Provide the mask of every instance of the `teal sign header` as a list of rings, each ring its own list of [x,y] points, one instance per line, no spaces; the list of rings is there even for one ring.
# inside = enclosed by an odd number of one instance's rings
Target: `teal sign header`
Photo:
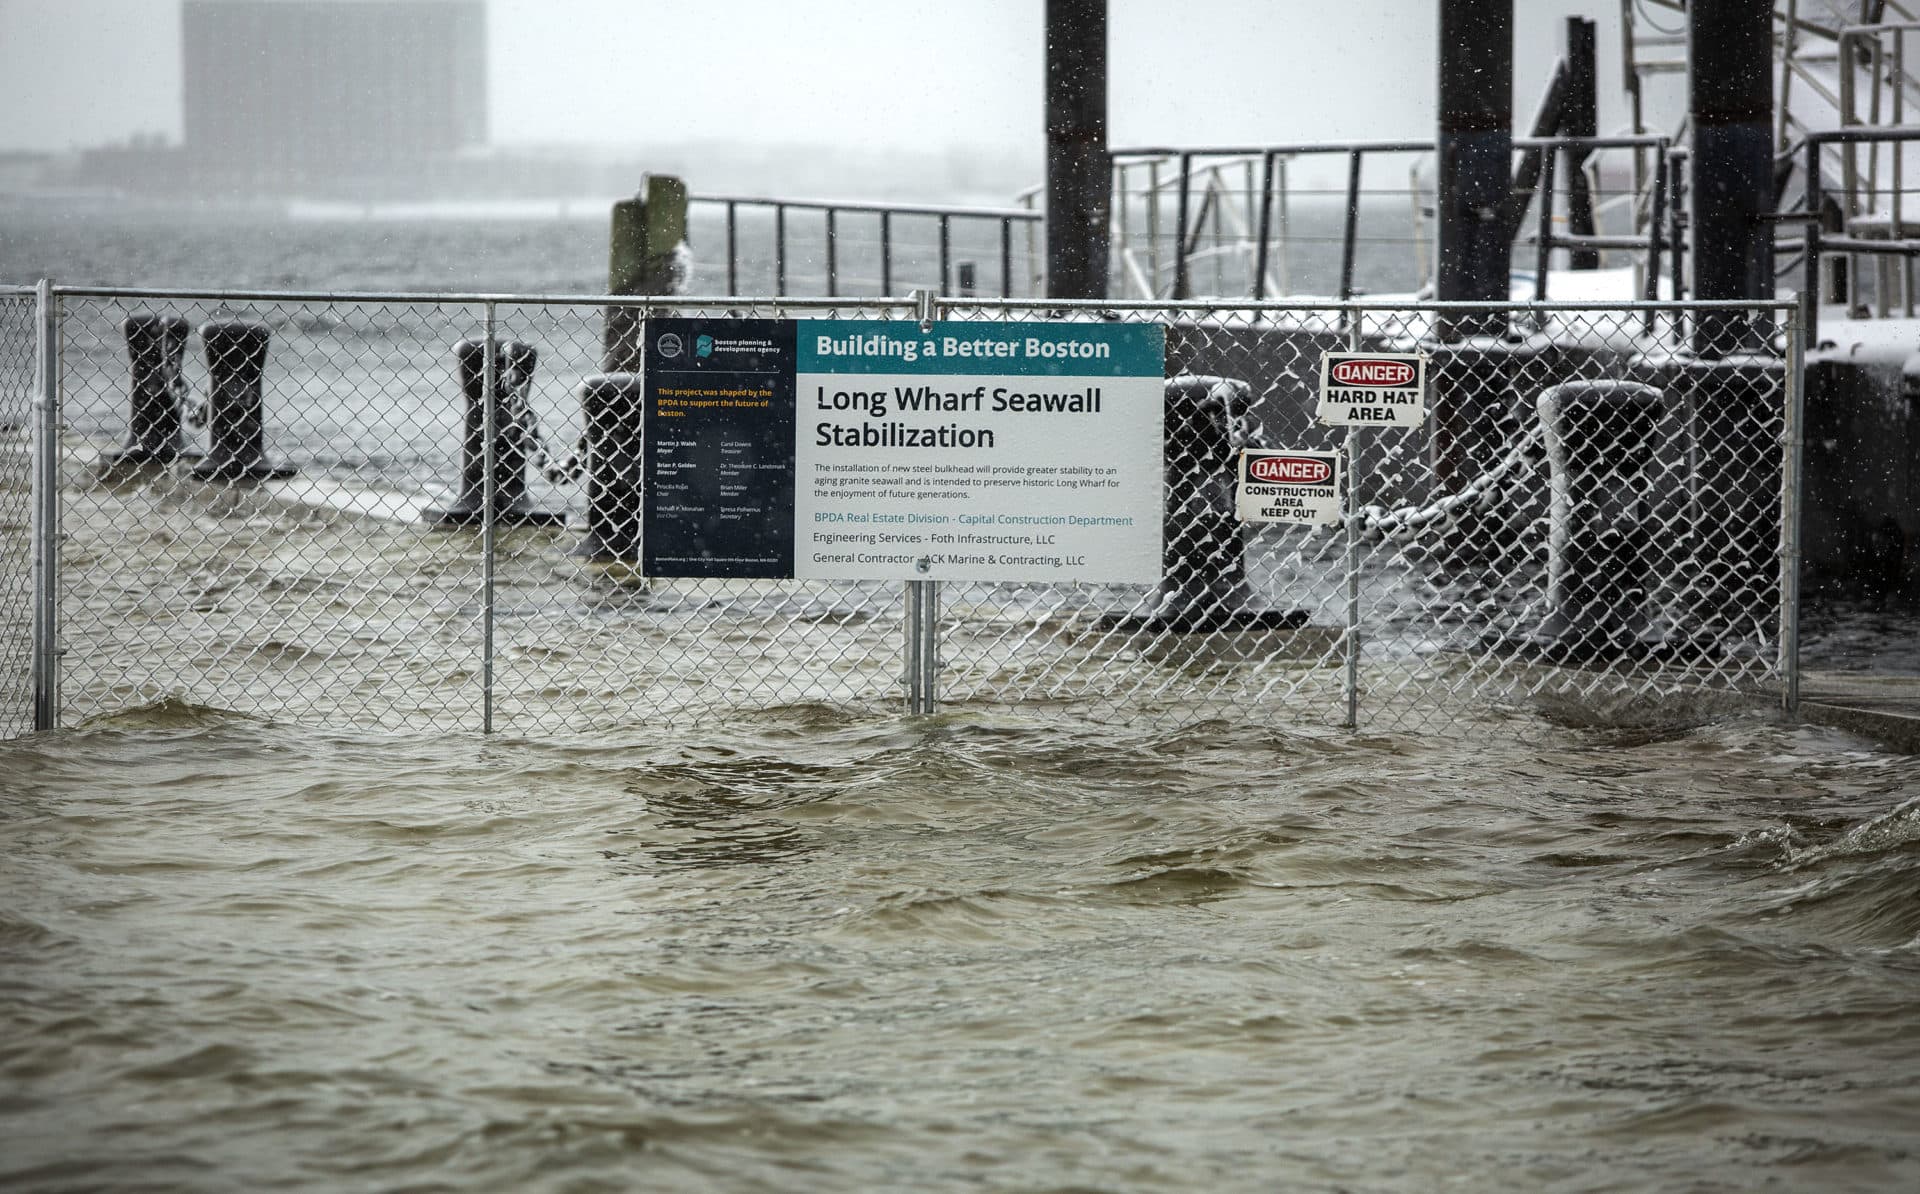
[[[1166,340],[1163,327],[1156,324],[1029,322],[1008,323],[936,322],[924,333],[915,321],[796,320],[797,373],[805,374],[893,374],[1106,377],[1163,377]]]

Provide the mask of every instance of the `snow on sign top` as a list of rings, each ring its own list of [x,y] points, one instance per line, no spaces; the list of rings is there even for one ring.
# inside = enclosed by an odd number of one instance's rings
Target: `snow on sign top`
[[[1366,353],[1324,353],[1322,359],[1316,421],[1326,426],[1418,427],[1424,422],[1425,356],[1421,354]]]

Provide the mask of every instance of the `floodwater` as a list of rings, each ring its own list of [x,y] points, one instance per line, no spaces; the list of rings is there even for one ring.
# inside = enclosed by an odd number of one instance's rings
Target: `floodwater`
[[[334,732],[169,701],[0,746],[0,1189],[37,1191],[1152,1190],[1884,1190],[1920,1187],[1920,764],[1831,731],[1669,704],[1596,722],[1576,709],[1461,713],[1460,734],[1352,735],[1242,719],[1169,730],[961,711],[917,720],[823,705],[783,705],[706,729],[632,727],[572,741]],[[0,230],[0,272],[10,279],[191,285],[591,291],[605,278],[601,224],[411,227],[14,216]],[[287,705],[317,697],[290,671]]]
[[[166,703],[0,748],[0,1188],[34,1190],[1434,1190],[1891,1190],[1920,1183],[1920,763],[1839,734],[1742,715],[1653,715],[1596,725],[1513,714],[1473,738],[1296,735],[1283,726],[1213,723],[1172,733],[955,714],[914,721],[794,705],[740,718],[721,731],[563,743],[326,733]]]

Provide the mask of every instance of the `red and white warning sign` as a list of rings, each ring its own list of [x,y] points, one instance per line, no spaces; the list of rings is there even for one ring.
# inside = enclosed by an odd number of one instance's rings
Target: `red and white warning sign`
[[[1424,422],[1425,358],[1424,354],[1358,353],[1326,353],[1322,355],[1319,396],[1315,419],[1322,425],[1337,426],[1418,427]]]
[[[1341,455],[1336,452],[1248,449],[1241,454],[1235,511],[1242,522],[1285,522],[1337,525],[1341,516]]]

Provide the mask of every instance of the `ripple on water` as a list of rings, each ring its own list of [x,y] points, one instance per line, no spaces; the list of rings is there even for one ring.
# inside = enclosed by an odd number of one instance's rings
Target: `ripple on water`
[[[955,713],[918,721],[801,704],[692,737],[644,733],[580,744],[321,733],[168,703],[0,747],[0,922],[0,1183],[27,1188],[795,1188],[1430,1188],[1466,1174],[1488,1188],[1854,1187],[1919,1176],[1920,1132],[1906,1078],[1920,1062],[1917,815],[1920,762],[1757,720],[1623,712],[1600,724],[1513,723],[1513,741],[1313,737],[1218,722],[1178,734]]]

